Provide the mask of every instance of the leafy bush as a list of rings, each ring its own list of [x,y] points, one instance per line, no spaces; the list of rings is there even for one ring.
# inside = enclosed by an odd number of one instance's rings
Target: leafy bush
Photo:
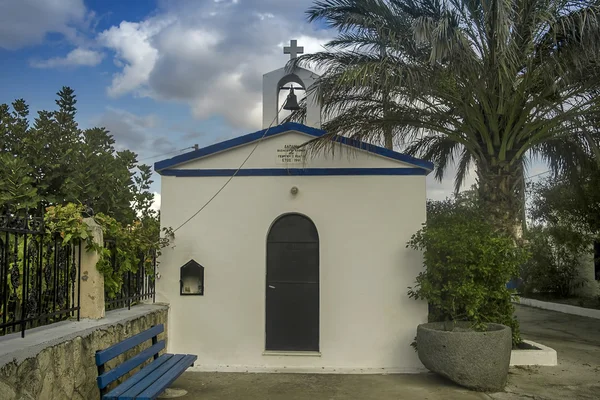
[[[511,327],[513,332],[513,341],[516,345],[521,341],[517,321],[513,316],[514,308],[511,302],[511,291],[506,286],[507,282],[518,274],[519,266],[526,261],[527,253],[516,245],[510,236],[499,231],[486,220],[482,212],[471,204],[454,200],[448,200],[440,202],[428,202],[428,221],[420,231],[413,235],[407,246],[424,253],[424,265],[426,269],[417,276],[415,287],[409,289],[409,297],[417,299],[426,299],[430,305],[429,321],[471,321],[475,330],[485,330],[485,323],[500,323]]]
[[[49,238],[58,235],[62,238],[62,245],[68,245],[82,239],[88,251],[94,250],[100,254],[96,267],[103,275],[105,288],[109,298],[113,298],[120,291],[123,284],[123,277],[125,272],[137,272],[140,267],[145,268],[145,273],[153,278],[153,255],[159,256],[162,248],[168,245],[173,237],[173,231],[167,228],[160,229],[159,221],[147,216],[139,220],[135,220],[131,225],[125,226],[110,216],[99,213],[94,216],[94,220],[102,229],[105,239],[116,241],[115,266],[111,261],[112,254],[111,250],[93,241],[91,229],[83,219],[84,206],[70,203],[63,206],[51,206],[46,209],[45,217],[45,225]]]
[[[558,297],[568,297],[573,295],[573,290],[583,283],[579,276],[580,261],[579,257],[586,249],[585,243],[589,243],[570,229],[557,225],[549,227],[536,226],[529,229],[527,235],[531,257],[521,268],[521,280],[520,291],[525,295],[530,295],[536,293],[551,294]]]

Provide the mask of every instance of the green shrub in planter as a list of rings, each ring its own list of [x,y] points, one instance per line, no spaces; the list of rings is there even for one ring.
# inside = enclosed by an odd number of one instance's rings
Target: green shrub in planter
[[[518,275],[519,266],[527,260],[527,253],[515,244],[512,238],[487,222],[485,215],[477,207],[452,200],[447,200],[442,202],[428,202],[428,221],[420,231],[413,235],[407,246],[423,252],[425,270],[418,275],[415,286],[409,289],[409,296],[416,299],[426,299],[430,306],[429,322],[456,321],[469,321],[474,330],[485,330],[485,323],[495,323],[511,326],[514,344],[521,342],[517,319],[513,316],[514,308],[511,302],[511,291],[506,286],[508,281]]]

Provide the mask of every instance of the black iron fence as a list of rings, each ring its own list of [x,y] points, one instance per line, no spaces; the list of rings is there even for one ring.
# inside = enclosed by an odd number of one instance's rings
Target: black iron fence
[[[61,236],[46,234],[44,226],[43,209],[14,211],[4,207],[0,212],[0,336],[20,331],[23,338],[26,330],[75,317],[79,320],[79,285],[81,254],[80,244],[63,246]]]
[[[129,308],[145,300],[150,300],[155,301],[155,288],[156,262],[156,253],[139,255],[140,261],[136,272],[127,271],[123,273],[121,290],[113,297],[109,296],[109,292],[105,290],[105,307],[106,311],[123,308]],[[114,271],[118,271],[119,267],[118,263],[117,254],[118,243],[113,240],[105,240],[103,245],[111,251],[111,264]],[[148,260],[151,266],[147,268]]]

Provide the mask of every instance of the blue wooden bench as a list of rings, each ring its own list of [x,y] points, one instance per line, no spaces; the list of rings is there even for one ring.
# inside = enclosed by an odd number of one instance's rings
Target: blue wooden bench
[[[198,357],[194,355],[176,354],[164,354],[159,357],[159,352],[165,348],[164,340],[158,341],[157,336],[164,331],[164,326],[160,324],[120,342],[104,350],[97,351],[95,356],[98,373],[97,383],[100,390],[101,400],[111,400],[115,399],[126,400],[132,399],[141,400],[154,400],[162,393],[188,368],[193,365]],[[152,340],[153,345],[108,371],[105,371],[105,363],[143,343],[148,340]],[[153,361],[115,388],[107,393],[107,386],[146,361],[153,356]]]

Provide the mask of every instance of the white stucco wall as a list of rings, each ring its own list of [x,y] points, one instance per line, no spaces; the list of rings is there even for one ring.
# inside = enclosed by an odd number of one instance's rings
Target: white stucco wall
[[[424,369],[410,345],[416,334],[416,327],[427,320],[427,303],[407,298],[407,287],[412,285],[422,267],[421,255],[406,248],[405,244],[425,219],[425,176],[276,176],[272,177],[236,177],[206,209],[176,233],[172,248],[165,248],[160,261],[157,300],[170,303],[169,352],[198,354],[196,369],[223,371],[343,372],[354,373],[415,372]],[[266,237],[272,222],[284,213],[300,212],[312,219],[318,229],[320,241],[320,356],[265,356]],[[163,176],[161,218],[163,226],[177,227],[201,207],[227,181],[227,177],[186,178]],[[205,296],[179,296],[179,268],[192,258],[205,267]],[[347,166],[342,158],[325,162],[330,167]],[[294,185],[300,192],[295,197],[289,192]],[[369,163],[367,158],[355,161]],[[379,159],[384,164],[392,161]]]

